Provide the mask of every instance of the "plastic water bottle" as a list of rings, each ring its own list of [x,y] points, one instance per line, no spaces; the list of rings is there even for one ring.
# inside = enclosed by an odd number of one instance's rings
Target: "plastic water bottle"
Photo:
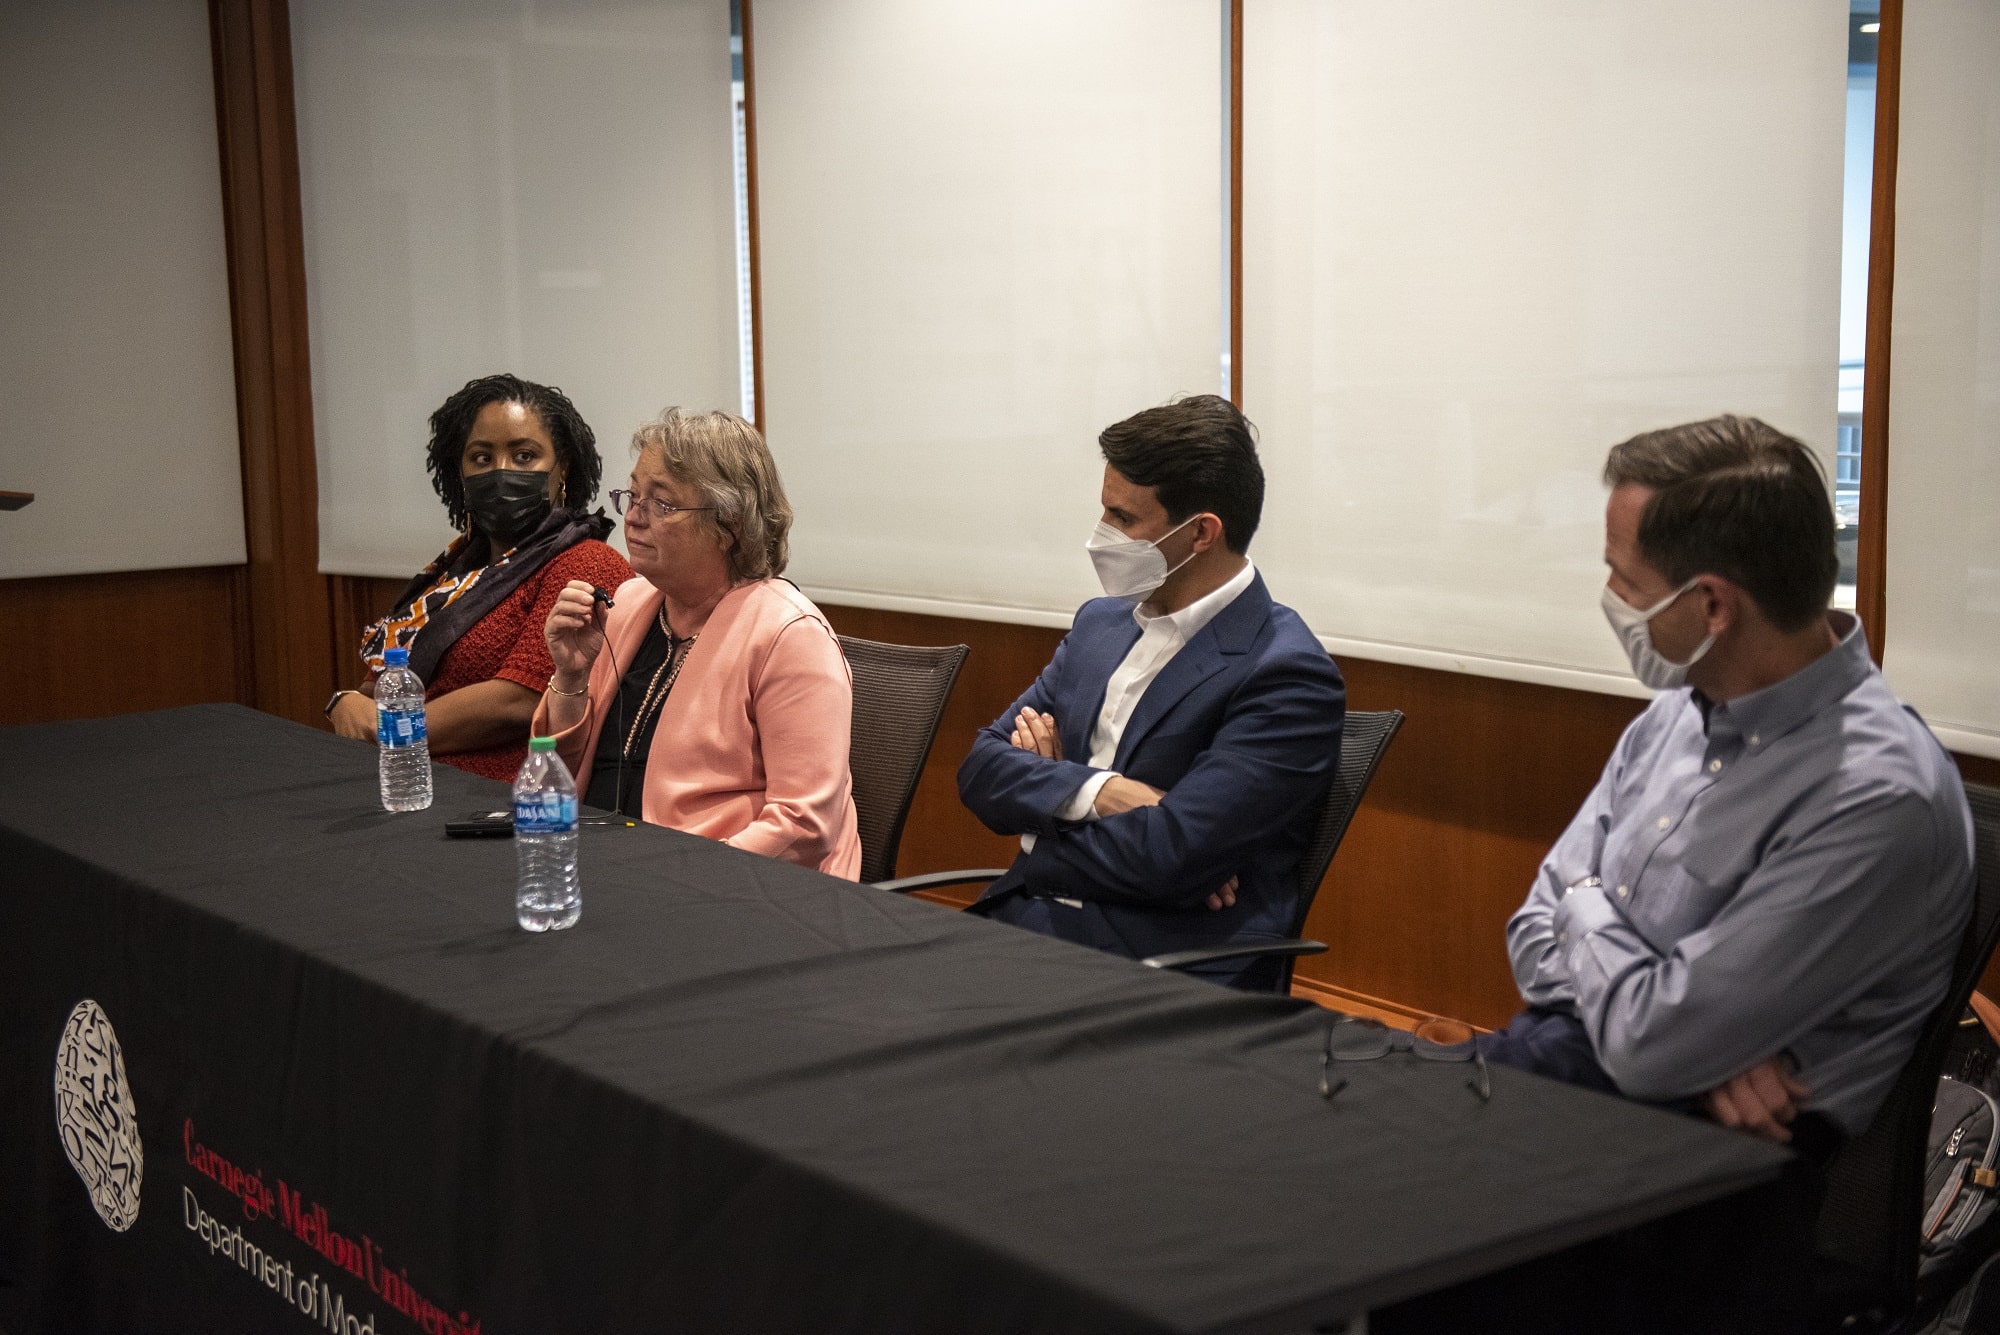
[[[554,737],[531,737],[528,754],[515,782],[513,793],[513,823],[518,865],[517,919],[523,930],[539,932],[569,928],[580,918],[581,898],[578,865],[578,800],[574,782],[563,760],[556,754]]]
[[[375,682],[378,724],[380,796],[385,808],[393,812],[424,810],[432,804],[432,779],[427,737],[423,683],[408,666],[408,650],[392,647],[385,652],[386,667]]]

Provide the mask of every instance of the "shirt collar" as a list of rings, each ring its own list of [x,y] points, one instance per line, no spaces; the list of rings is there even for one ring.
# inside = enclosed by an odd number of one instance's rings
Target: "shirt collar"
[[[1849,612],[1828,612],[1828,620],[1839,639],[1837,645],[1796,673],[1770,686],[1707,708],[1707,720],[1711,726],[1725,718],[1733,730],[1749,738],[1776,739],[1845,697],[1869,677],[1874,669],[1858,619]]]
[[[1243,567],[1221,586],[1174,613],[1156,614],[1148,612],[1142,603],[1134,606],[1133,615],[1142,632],[1154,622],[1163,620],[1173,627],[1183,642],[1190,640],[1249,587],[1257,575],[1254,564],[1246,558]]]

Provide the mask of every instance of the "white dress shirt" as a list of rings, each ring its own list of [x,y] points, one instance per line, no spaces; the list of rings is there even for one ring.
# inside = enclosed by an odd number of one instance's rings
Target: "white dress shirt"
[[[1151,614],[1141,602],[1132,611],[1142,633],[1108,680],[1103,702],[1091,732],[1088,765],[1096,771],[1057,813],[1063,821],[1097,820],[1094,804],[1100,790],[1117,772],[1108,768],[1116,754],[1125,729],[1145,691],[1186,644],[1249,587],[1256,575],[1254,564],[1246,559],[1244,566],[1224,584],[1175,613]],[[1032,852],[1036,836],[1029,832],[1020,836],[1023,852]]]

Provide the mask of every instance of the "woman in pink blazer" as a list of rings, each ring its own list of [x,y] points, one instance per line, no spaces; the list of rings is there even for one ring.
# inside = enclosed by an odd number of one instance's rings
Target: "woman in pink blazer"
[[[774,462],[753,426],[727,413],[688,414],[671,408],[636,432],[630,487],[609,493],[623,520],[634,578],[615,591],[615,609],[597,607],[589,584],[572,581],[558,597],[544,627],[555,669],[532,723],[536,735],[553,735],[587,803],[851,879],[859,873],[860,847],[848,768],[852,680],[834,632],[812,602],[783,579],[792,516]]]

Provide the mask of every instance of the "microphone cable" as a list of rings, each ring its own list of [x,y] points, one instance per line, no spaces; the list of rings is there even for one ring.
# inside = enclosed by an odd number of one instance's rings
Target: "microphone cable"
[[[625,718],[623,704],[623,672],[610,643],[607,624],[599,628],[603,652],[610,656],[614,671],[614,696],[617,716],[615,736],[620,739],[616,773],[613,812],[600,816],[579,817],[579,825],[587,825],[635,828],[639,821],[622,810],[625,797]],[[602,603],[607,610],[616,606],[610,595],[603,587],[593,586],[593,612],[597,603]]]

